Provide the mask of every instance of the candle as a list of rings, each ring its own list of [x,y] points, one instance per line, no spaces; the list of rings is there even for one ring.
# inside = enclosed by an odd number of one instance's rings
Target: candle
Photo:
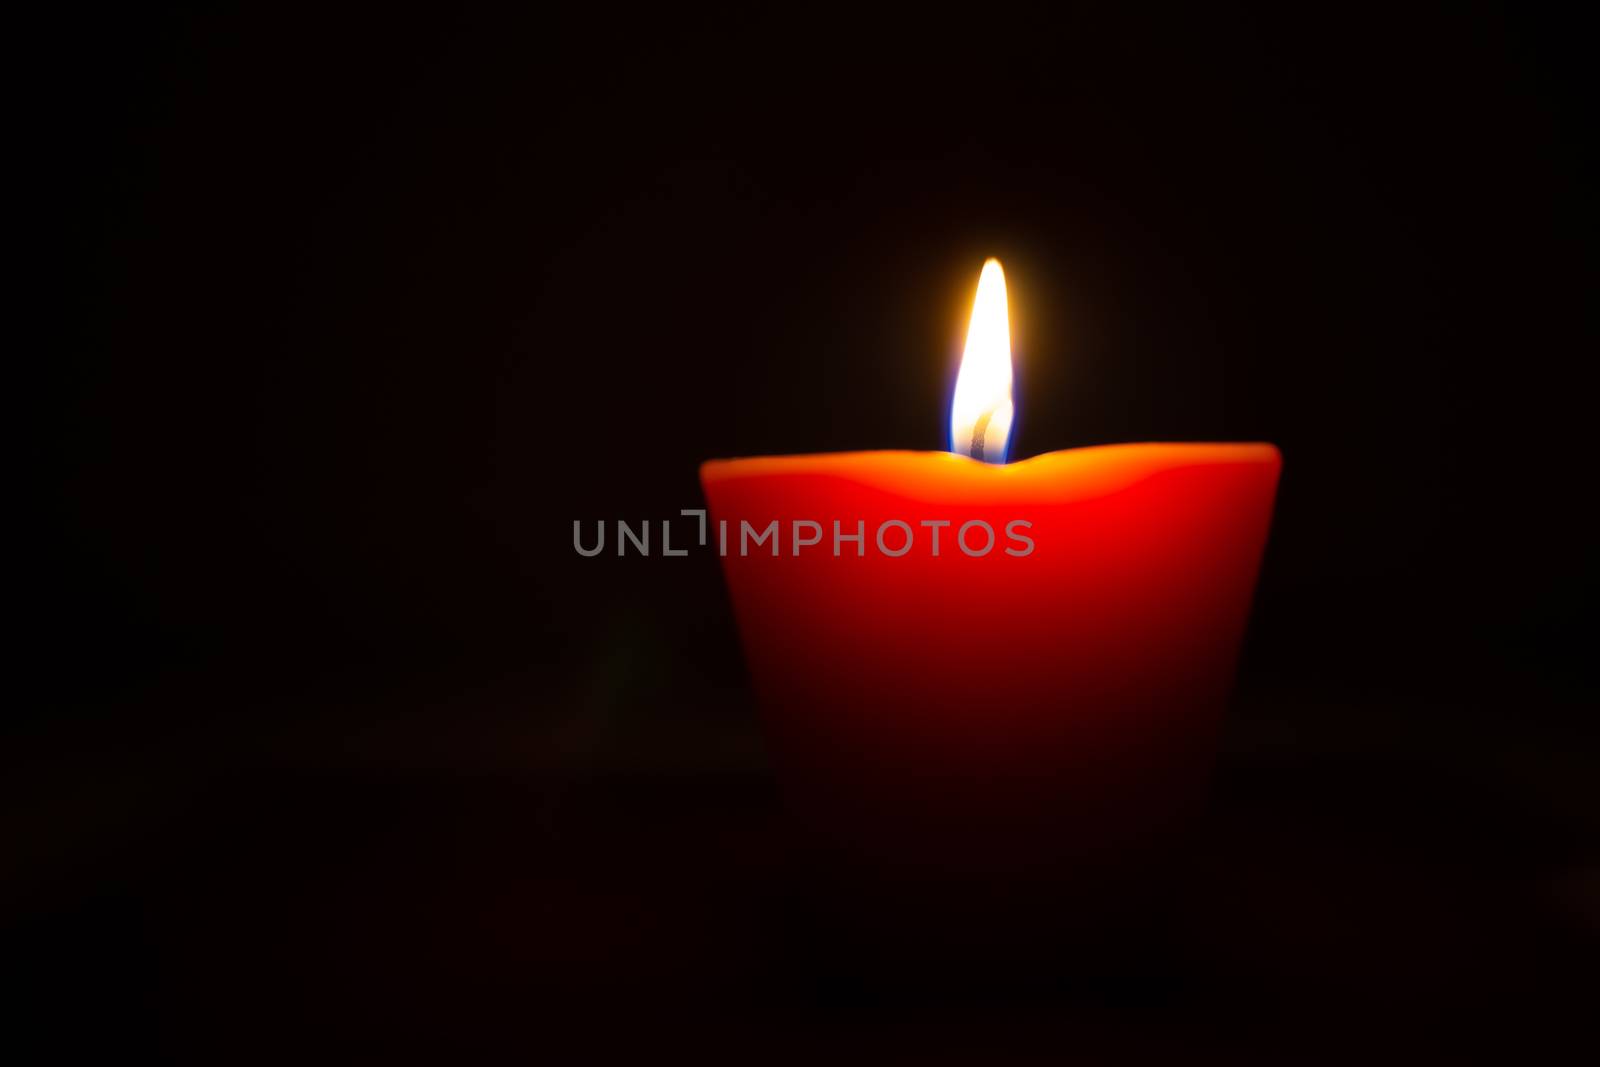
[[[1006,296],[1000,266],[992,259],[983,270],[951,414],[952,452],[870,452],[711,461],[700,472],[744,649],[787,801],[849,913],[871,928],[903,928],[917,938],[978,942],[1032,939],[1058,927],[1093,925],[1094,915],[1148,880],[1201,802],[1269,525],[1281,459],[1267,444],[1130,444],[1060,451],[1005,465],[1012,407]]]

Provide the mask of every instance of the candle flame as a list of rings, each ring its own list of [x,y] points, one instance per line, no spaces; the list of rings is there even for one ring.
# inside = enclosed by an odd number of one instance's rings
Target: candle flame
[[[1004,273],[998,260],[990,257],[982,268],[951,408],[951,451],[996,464],[1005,462],[1014,412],[1008,309]]]

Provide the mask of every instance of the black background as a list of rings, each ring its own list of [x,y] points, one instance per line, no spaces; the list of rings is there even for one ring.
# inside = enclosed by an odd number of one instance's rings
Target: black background
[[[488,933],[441,972],[407,938],[472,915],[584,909],[595,893],[509,882],[485,856],[596,853],[614,904],[632,916],[664,914],[658,870],[683,868],[728,816],[717,782],[766,780],[715,558],[578,559],[572,520],[663,518],[700,502],[696,466],[708,457],[864,448],[939,448],[969,297],[984,256],[1001,257],[1010,281],[1021,421],[1012,455],[1146,439],[1274,441],[1287,464],[1221,779],[1242,811],[1298,804],[1332,820],[1354,855],[1422,854],[1426,899],[1448,900],[1509,879],[1524,889],[1462,923],[1542,946],[1528,958],[1486,950],[1494,974],[1587,954],[1595,928],[1593,654],[1586,633],[1596,583],[1587,366],[1595,358],[1593,159],[1576,29],[1493,7],[1284,15],[1212,6],[1180,16],[1061,11],[1044,21],[990,6],[951,14],[530,15],[518,23],[463,15],[303,15],[266,6],[201,14],[140,13],[41,28],[22,121],[28,221],[44,222],[42,333],[22,350],[29,499],[9,709],[9,928],[41,999],[168,1049],[189,1047],[202,1014],[221,1032],[336,1033],[359,1044],[437,1002],[431,1037],[531,1049],[542,1017],[516,990],[580,966],[529,933],[518,956]],[[564,1001],[636,1017],[679,980],[663,959],[719,954],[687,935],[571,954],[606,976]],[[358,893],[370,880],[376,900],[409,900],[359,950],[324,936],[346,913],[283,903]],[[1390,969],[1391,932],[1414,921],[1379,904],[1354,919],[1328,898],[1297,929],[1383,929],[1351,974]],[[699,797],[667,847],[610,810],[639,789]],[[451,888],[409,895],[393,866],[466,871]],[[265,951],[282,913],[306,936],[288,958]],[[1445,964],[1423,952],[1432,1001],[1455,999]],[[340,992],[282,996],[332,969]],[[405,996],[369,993],[381,974],[404,974]],[[371,840],[422,842],[364,861]],[[791,1030],[827,1012],[784,1015]]]

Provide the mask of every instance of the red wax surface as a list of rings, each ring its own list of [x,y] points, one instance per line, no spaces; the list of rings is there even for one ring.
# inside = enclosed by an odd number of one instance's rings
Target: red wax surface
[[[728,523],[723,566],[772,752],[793,810],[812,839],[894,900],[950,893],[976,906],[1003,909],[1020,888],[1073,895],[1158,850],[1201,802],[1270,523],[1281,457],[1267,444],[1133,444],[1055,452],[1000,467],[947,453],[878,452],[711,461],[701,467],[714,547]],[[888,519],[911,526],[911,551],[897,558],[880,551],[875,532]],[[993,549],[974,557],[959,549],[956,531],[972,519],[994,529]],[[759,533],[778,519],[779,553],[767,542],[740,554],[742,521]],[[821,543],[793,549],[796,519],[821,524]],[[834,520],[847,535],[864,523],[865,542],[833,544]],[[900,551],[906,531],[885,528],[887,549]],[[944,520],[935,557],[926,520]],[[966,544],[978,552],[988,536],[973,526]],[[1033,550],[1005,532],[1016,519]]]

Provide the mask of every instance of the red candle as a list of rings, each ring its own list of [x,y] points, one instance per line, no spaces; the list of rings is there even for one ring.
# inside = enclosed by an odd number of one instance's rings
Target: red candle
[[[1008,465],[950,453],[876,452],[711,461],[701,473],[744,648],[788,802],[861,921],[977,943],[1040,934],[1052,915],[1074,926],[1148,875],[1200,804],[1267,534],[1281,459],[1267,444],[1132,444],[1055,452]],[[984,269],[952,415],[953,437],[962,452],[1003,458],[1012,408],[1003,278],[993,260]]]

